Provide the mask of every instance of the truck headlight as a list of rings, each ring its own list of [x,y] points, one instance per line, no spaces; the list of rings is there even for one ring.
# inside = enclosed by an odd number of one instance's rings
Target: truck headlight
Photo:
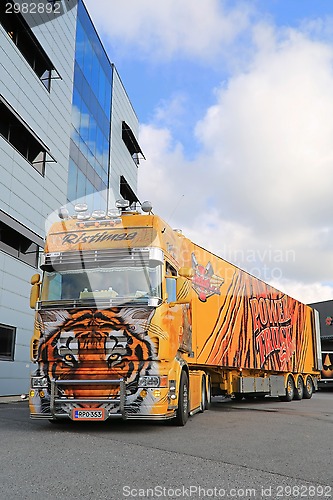
[[[38,388],[47,387],[48,385],[48,381],[47,377],[32,377],[31,380],[31,384],[32,388]]]
[[[139,379],[139,384],[138,382],[139,387],[159,387],[160,385],[160,378],[159,376],[149,375],[147,376],[141,376]]]

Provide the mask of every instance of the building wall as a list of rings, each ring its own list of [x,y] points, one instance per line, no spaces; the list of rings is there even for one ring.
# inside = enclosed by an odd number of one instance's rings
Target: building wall
[[[110,207],[114,206],[114,201],[120,197],[120,176],[124,176],[127,182],[135,193],[137,192],[137,183],[138,167],[133,159],[122,138],[122,124],[124,120],[128,124],[137,139],[139,126],[138,119],[133,108],[116,68],[114,68],[113,75],[112,102],[111,139],[111,165],[110,188]]]
[[[22,225],[22,230],[31,231],[32,238],[41,242],[45,234],[45,220],[49,213],[66,202],[72,94],[76,9],[72,9],[57,19],[42,25],[33,27],[33,31],[62,79],[52,80],[50,93],[45,87],[21,53],[4,28],[0,24],[0,93],[15,111],[49,149],[57,163],[47,163],[44,177],[15,149],[0,134],[0,211]],[[0,254],[0,324],[16,327],[16,341],[13,361],[7,361],[0,358],[0,395],[20,394],[28,392],[29,380],[30,340],[33,328],[34,312],[29,308],[30,276],[38,271],[35,267],[27,264],[9,254],[1,249]]]
[[[109,179],[109,168],[111,105],[112,66],[93,25],[84,4],[80,1],[78,7],[78,12],[76,32],[76,44],[74,78],[71,140],[68,185],[68,201],[74,203],[78,201],[87,203],[90,211],[94,209],[106,209],[107,199],[106,193]]]
[[[66,7],[63,14],[45,23],[45,17],[38,20],[38,14],[24,18],[54,66],[50,93],[45,87],[7,32],[0,23],[0,94],[20,118],[49,150],[55,162],[48,162],[43,176],[2,136],[0,128],[0,395],[27,393],[29,386],[30,358],[30,339],[33,331],[34,313],[29,307],[30,277],[38,271],[37,264],[23,262],[18,252],[4,244],[2,230],[4,221],[23,234],[25,240],[42,248],[47,217],[62,205],[80,199],[89,203],[91,209],[106,209],[108,198],[112,209],[114,205],[114,200],[120,197],[120,178],[125,179],[132,191],[136,193],[138,168],[123,138],[122,125],[125,121],[134,135],[137,146],[138,120],[118,74],[105,51],[82,0],[76,5],[75,0],[61,3]],[[11,326],[16,331],[13,361],[1,354],[6,342],[3,333]]]
[[[138,134],[138,119],[116,69],[111,62],[95,29],[83,2],[80,0],[78,8],[73,98],[72,126],[68,186],[68,202],[82,202],[87,203],[89,210],[113,208],[115,200],[121,196],[120,189],[120,177],[124,176],[134,193],[137,188],[137,167],[122,137],[122,125],[124,121],[129,125],[136,138]]]

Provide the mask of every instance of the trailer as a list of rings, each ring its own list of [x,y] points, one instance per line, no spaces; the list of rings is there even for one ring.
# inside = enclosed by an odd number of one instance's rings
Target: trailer
[[[177,425],[185,425],[188,416],[208,408],[212,396],[223,395],[238,399],[272,396],[288,401],[311,397],[317,387],[321,365],[319,322],[314,310],[192,242],[178,230],[174,230],[158,216],[153,214],[149,203],[143,203],[141,211],[120,199],[115,210],[89,212],[83,204],[77,205],[71,217],[66,209],[59,210],[59,218],[48,231],[41,267],[44,275],[35,274],[32,278],[30,304],[36,311],[35,327],[31,342],[31,355],[33,366],[29,399],[31,417],[51,420],[100,421],[113,418],[170,420]]]

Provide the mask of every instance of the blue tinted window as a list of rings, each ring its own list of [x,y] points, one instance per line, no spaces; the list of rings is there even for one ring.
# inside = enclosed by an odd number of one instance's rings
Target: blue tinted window
[[[97,190],[106,189],[110,164],[109,160],[111,103],[112,67],[81,0],[79,0],[77,26],[72,117],[73,128],[71,136],[78,149],[72,148],[73,152],[69,167],[69,175],[68,196],[69,200],[80,198]],[[91,197],[94,201],[94,208],[105,208],[106,196],[97,194]]]
[[[99,85],[99,81],[100,65],[99,61],[95,53],[94,55],[92,65],[92,73],[91,77],[92,85],[92,89],[96,97],[98,97]]]
[[[99,79],[98,99],[101,105],[102,109],[105,109],[105,88],[107,84],[107,80],[103,71],[101,71]]]
[[[92,47],[89,40],[86,40],[84,54],[84,61],[83,72],[85,77],[90,84],[91,77],[93,58],[93,52]]]
[[[96,138],[96,152],[97,158],[101,163],[101,157],[103,153],[103,135],[101,130],[98,126]]]
[[[78,175],[77,192],[77,196],[78,198],[82,198],[85,197],[86,193],[86,185],[87,179],[79,169],[78,171]]]
[[[89,132],[89,146],[90,150],[94,153],[95,156],[96,150],[97,130],[96,122],[94,118],[92,117],[90,117]]]
[[[75,200],[77,196],[76,197],[77,191],[76,193],[77,187],[77,171],[78,171],[77,167],[71,158],[69,163],[68,180],[68,199],[69,201],[73,201]]]
[[[76,61],[81,68],[83,68],[84,54],[84,48],[86,37],[82,25],[78,19],[77,25],[76,42],[76,53],[75,55]]]

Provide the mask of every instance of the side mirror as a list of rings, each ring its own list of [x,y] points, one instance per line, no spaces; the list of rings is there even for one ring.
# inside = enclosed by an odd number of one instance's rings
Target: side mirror
[[[185,278],[192,278],[194,275],[195,274],[193,269],[191,268],[185,267],[181,267],[178,271],[178,275]]]
[[[40,274],[37,273],[35,274],[31,277],[31,285],[34,285],[40,282]]]
[[[30,307],[31,309],[35,309],[37,301],[38,301],[40,292],[40,275],[37,273],[32,276],[31,281],[32,286],[30,294]]]
[[[40,286],[39,284],[34,284],[31,289],[30,296],[30,308],[35,310],[36,304],[39,298]]]

